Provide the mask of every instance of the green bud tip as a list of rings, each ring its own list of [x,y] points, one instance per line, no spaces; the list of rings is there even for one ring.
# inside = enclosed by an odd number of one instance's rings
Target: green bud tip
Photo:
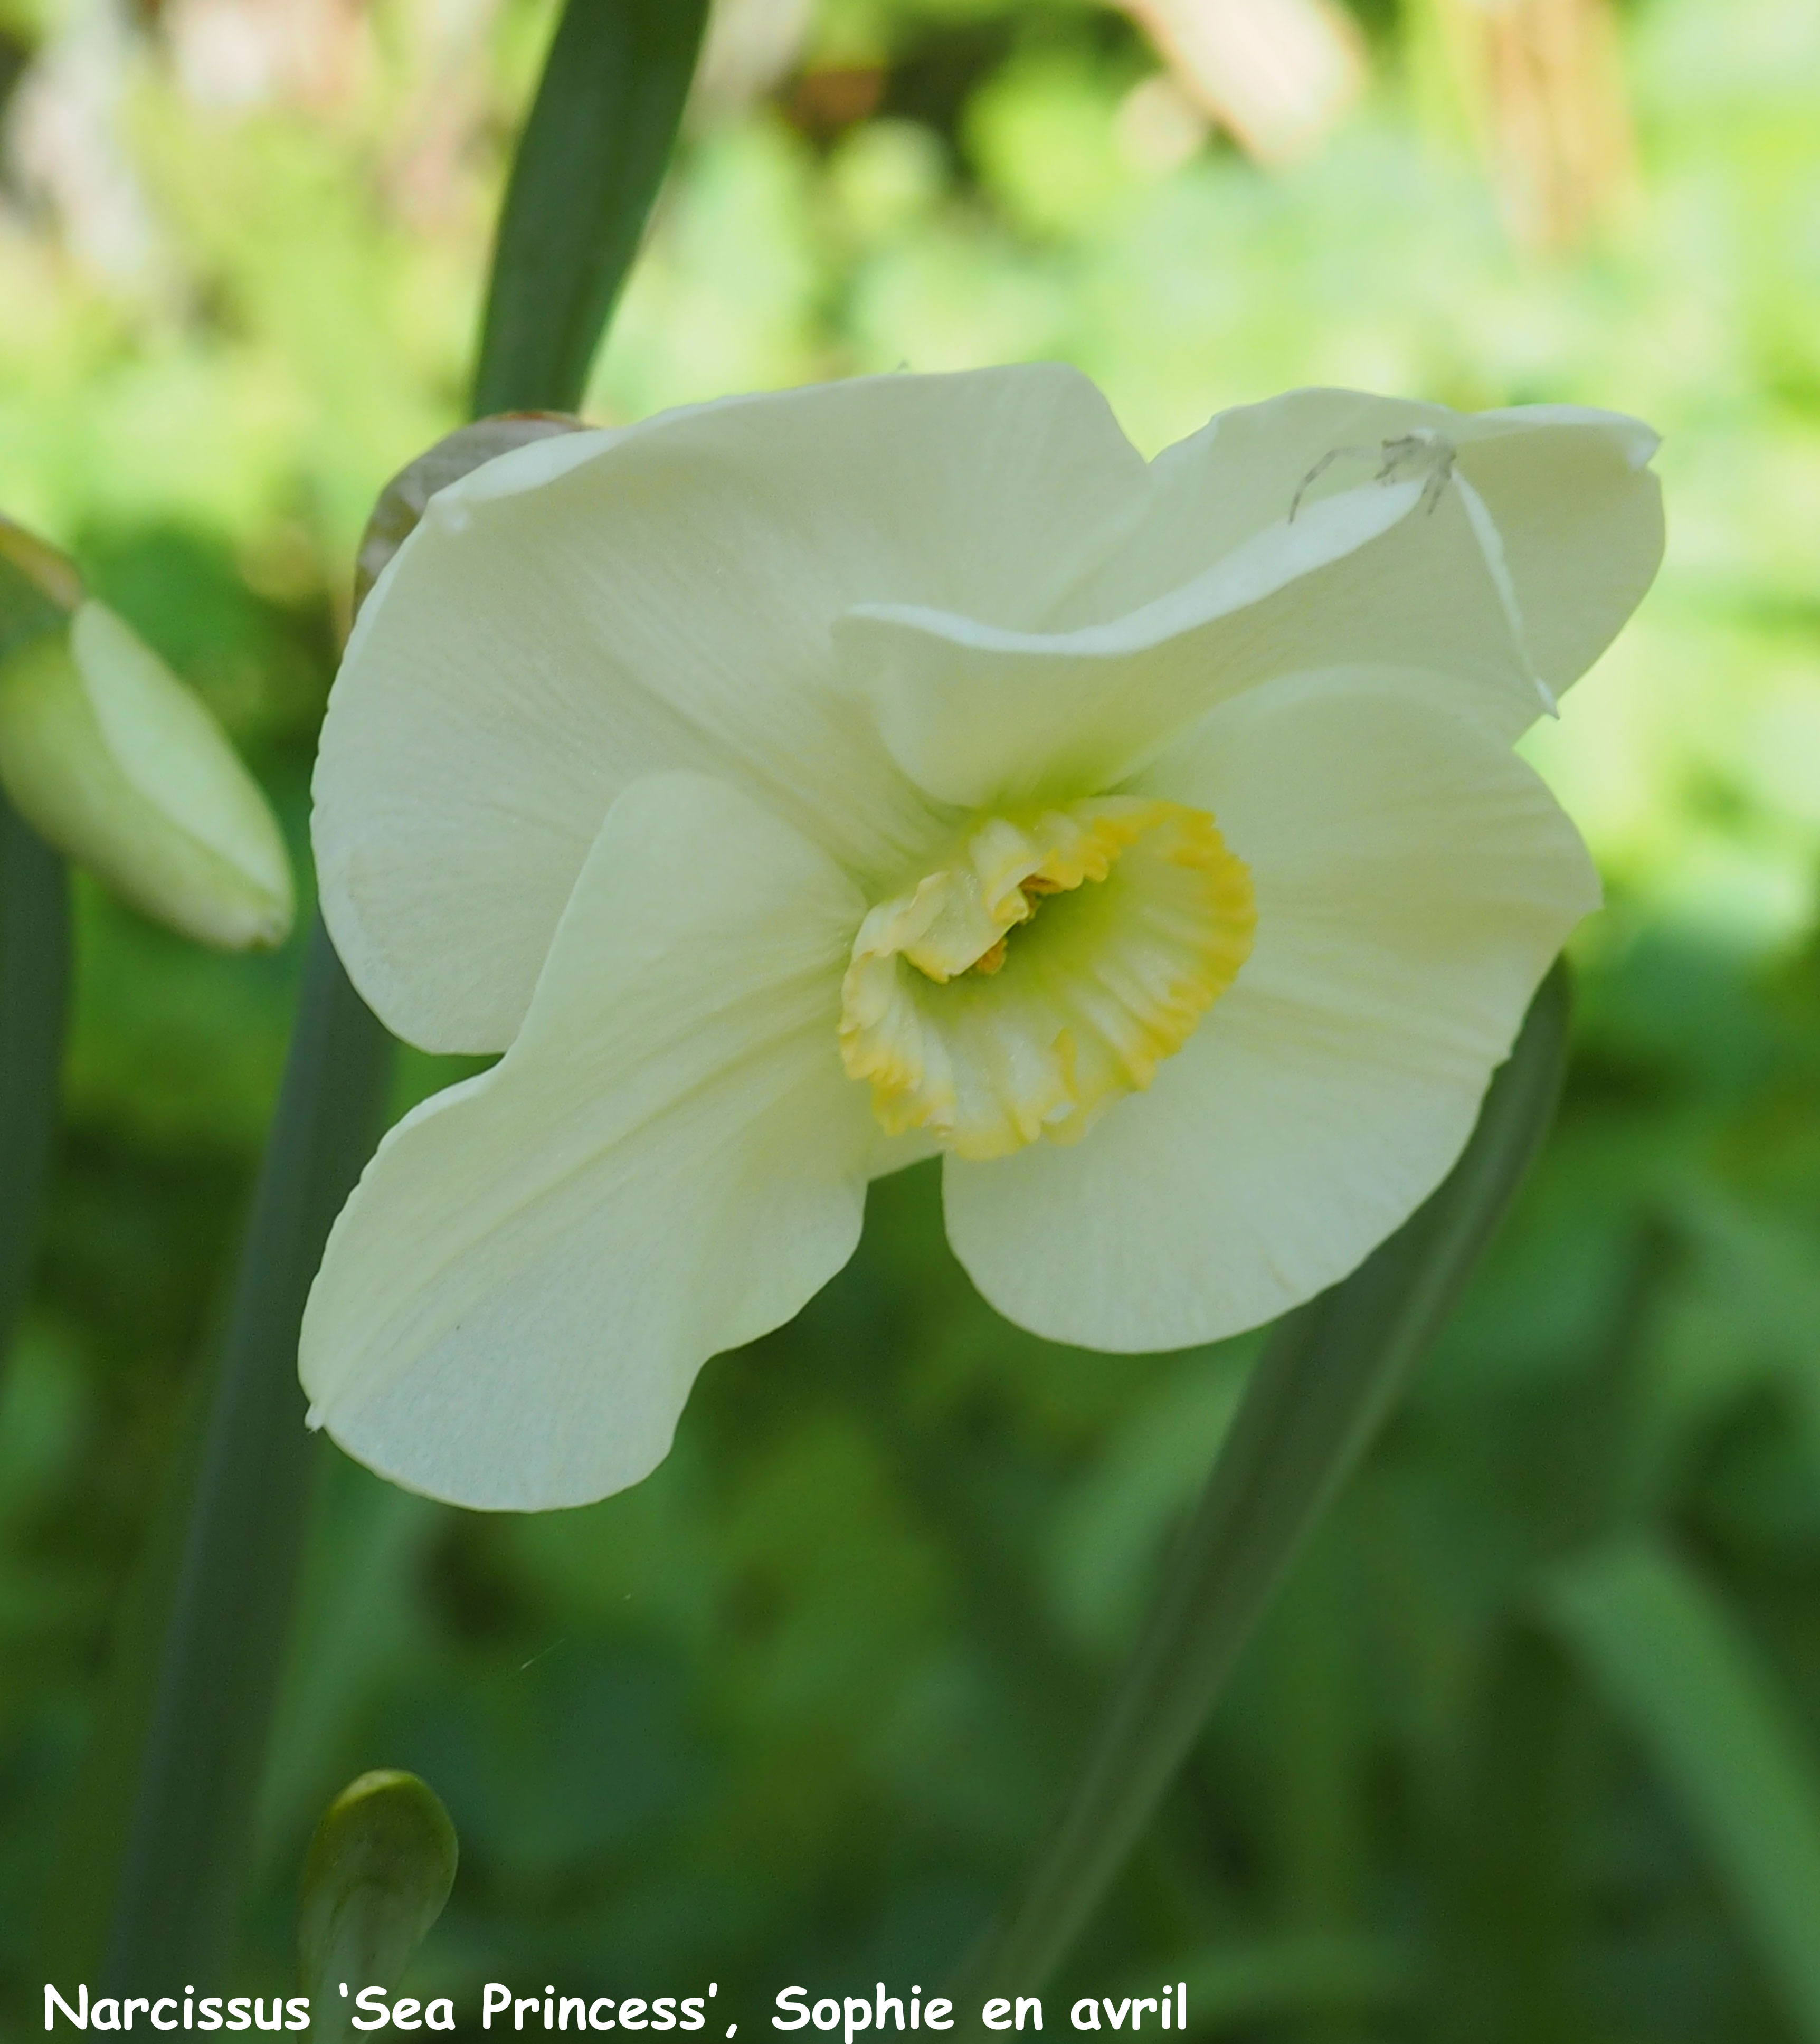
[[[453,1825],[437,1795],[417,1776],[398,1770],[377,1770],[361,1775],[336,1797],[322,1818],[306,1854],[300,1887],[298,1947],[301,1979],[314,2000],[337,1996],[339,1984],[392,1988],[447,1901],[457,1868],[458,1844]]]

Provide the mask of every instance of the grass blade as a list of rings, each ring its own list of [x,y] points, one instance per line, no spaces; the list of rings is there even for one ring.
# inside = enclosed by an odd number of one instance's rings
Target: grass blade
[[[1613,1543],[1553,1572],[1542,1593],[1543,1608],[1610,1709],[1647,1751],[1714,1861],[1799,2037],[1820,2044],[1820,1770],[1753,1642],[1711,1589],[1670,1550],[1640,1537]]]
[[[1245,1399],[1056,1828],[1029,1863],[1020,1887],[963,1976],[963,1996],[1035,1992],[1053,1973],[1123,1864],[1195,1740],[1260,1616],[1303,1543],[1453,1307],[1512,1198],[1552,1119],[1564,1059],[1568,1005],[1565,969],[1558,966],[1537,993],[1510,1058],[1494,1078],[1472,1137],[1453,1172],[1427,1202],[1351,1276],[1279,1323],[1259,1361]]]

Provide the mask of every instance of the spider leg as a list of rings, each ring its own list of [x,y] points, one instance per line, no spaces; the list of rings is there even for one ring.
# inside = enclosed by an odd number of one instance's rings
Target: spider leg
[[[1287,521],[1292,524],[1295,519],[1306,493],[1318,478],[1338,459],[1344,450],[1337,448],[1323,455],[1305,474],[1292,497]]]
[[[1372,459],[1379,451],[1371,448],[1349,445],[1332,448],[1314,465],[1302,478],[1294,495],[1286,523],[1293,523],[1308,490],[1334,463],[1344,458]]]
[[[1437,463],[1424,485],[1420,502],[1425,514],[1432,515],[1437,509],[1453,476],[1456,456],[1450,447]]]

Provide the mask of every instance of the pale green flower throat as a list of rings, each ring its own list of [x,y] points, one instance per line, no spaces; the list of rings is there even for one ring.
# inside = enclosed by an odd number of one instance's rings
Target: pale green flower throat
[[[948,862],[906,893],[874,906],[860,928],[845,981],[839,1041],[848,1074],[870,1082],[875,1116],[889,1133],[924,1128],[944,1147],[969,1159],[1004,1156],[1041,1137],[1077,1140],[1115,1098],[1148,1086],[1161,1061],[1179,1050],[1236,976],[1251,949],[1256,912],[1249,873],[1204,812],[1164,801],[1109,796],[1027,813],[978,818]]]

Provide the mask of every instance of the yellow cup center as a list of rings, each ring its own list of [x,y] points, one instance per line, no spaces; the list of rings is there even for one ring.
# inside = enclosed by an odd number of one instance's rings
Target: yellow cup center
[[[1114,1098],[1149,1085],[1160,1062],[1179,1048],[1237,974],[1251,948],[1256,912],[1249,870],[1226,847],[1210,815],[1171,802],[1108,796],[1027,814],[978,820],[950,860],[907,893],[875,906],[860,926],[844,983],[840,1043],[847,1072],[871,1085],[875,1116],[891,1134],[922,1128],[964,1158],[1006,1155],[1041,1136],[1076,1140]]]

